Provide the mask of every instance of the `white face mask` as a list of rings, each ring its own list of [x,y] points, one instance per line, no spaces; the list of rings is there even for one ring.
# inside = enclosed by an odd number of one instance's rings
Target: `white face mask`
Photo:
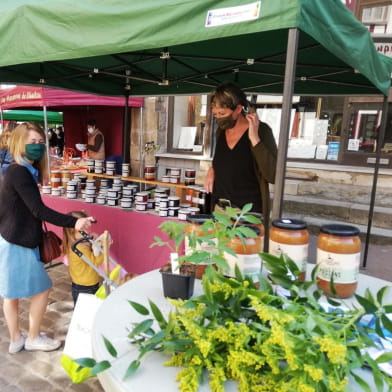
[[[94,128],[90,127],[87,129],[90,134],[92,134],[94,132]]]

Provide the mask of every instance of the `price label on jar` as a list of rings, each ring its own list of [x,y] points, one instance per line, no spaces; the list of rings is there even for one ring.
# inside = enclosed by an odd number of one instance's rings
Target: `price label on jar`
[[[330,282],[332,275],[334,283],[341,283],[345,284],[357,282],[358,278],[360,261],[360,253],[348,254],[341,254],[328,252],[318,249],[317,252],[317,264],[319,265],[317,275],[318,279],[319,278]]]

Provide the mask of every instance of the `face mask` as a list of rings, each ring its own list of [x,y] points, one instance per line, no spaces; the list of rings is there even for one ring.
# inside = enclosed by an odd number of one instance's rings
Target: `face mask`
[[[234,127],[236,123],[236,120],[232,118],[231,114],[227,116],[220,118],[216,118],[216,121],[219,128],[223,130],[230,129]]]
[[[28,160],[33,161],[38,161],[43,155],[45,151],[45,144],[41,143],[37,143],[35,144],[26,144],[25,147],[25,155]]]
[[[92,134],[94,132],[94,128],[90,127],[87,129],[90,134]]]

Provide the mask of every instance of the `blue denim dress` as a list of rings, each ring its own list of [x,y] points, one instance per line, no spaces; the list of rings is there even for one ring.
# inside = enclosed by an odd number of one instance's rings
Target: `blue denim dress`
[[[52,283],[44,267],[44,263],[40,261],[38,248],[32,249],[10,243],[0,235],[0,296],[7,299],[17,299],[30,297],[36,294],[43,292],[52,287]],[[38,180],[38,173],[36,169],[28,163],[24,162],[25,165],[33,175],[36,181]]]

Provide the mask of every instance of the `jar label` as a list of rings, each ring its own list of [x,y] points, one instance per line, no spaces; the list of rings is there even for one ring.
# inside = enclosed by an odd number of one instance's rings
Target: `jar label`
[[[227,276],[235,277],[235,265],[237,264],[240,270],[243,275],[251,276],[254,281],[258,281],[258,277],[261,272],[262,264],[262,260],[259,254],[237,254],[234,256],[225,252],[224,256],[229,266],[229,270],[224,272]]]
[[[217,239],[213,238],[211,239],[212,243],[210,243],[205,241],[196,244],[196,250],[199,251],[203,251],[207,252],[211,254],[216,253],[216,249]],[[187,235],[185,238],[185,254],[187,255],[192,253],[192,249],[189,244],[189,239]]]
[[[358,278],[360,262],[360,253],[348,254],[341,254],[324,251],[318,248],[317,251],[317,258],[316,262],[319,266],[317,274],[317,277],[330,282],[332,274],[334,283],[339,283],[348,284],[357,282]]]
[[[275,256],[279,257],[283,253],[292,259],[298,267],[300,271],[306,271],[308,254],[308,244],[296,245],[284,244],[276,242],[277,241],[270,240],[269,245],[269,253]]]

